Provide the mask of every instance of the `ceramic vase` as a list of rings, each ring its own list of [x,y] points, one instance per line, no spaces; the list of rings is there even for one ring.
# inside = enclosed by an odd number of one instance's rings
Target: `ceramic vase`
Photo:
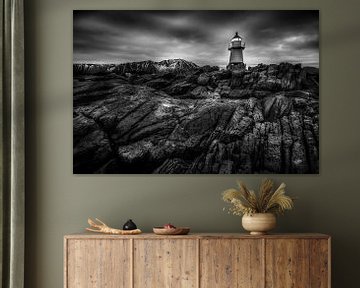
[[[243,215],[242,220],[242,225],[245,230],[249,231],[251,235],[262,235],[275,228],[276,224],[276,218],[274,214],[270,213],[254,213],[256,214],[248,215]]]

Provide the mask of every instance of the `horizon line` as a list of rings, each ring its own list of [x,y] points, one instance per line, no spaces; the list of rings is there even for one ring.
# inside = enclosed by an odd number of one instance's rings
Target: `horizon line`
[[[147,62],[147,61],[157,63],[162,61],[171,60],[184,60],[184,61],[193,63],[200,67],[209,66],[215,66],[221,68],[226,68],[227,64],[225,65],[214,65],[208,64],[200,65],[192,61],[180,58],[168,58],[170,59],[165,59],[157,61],[148,59],[149,60],[131,61],[114,63],[114,62],[97,61],[93,62],[83,61],[85,62],[77,61],[73,61],[73,65],[78,64],[99,65],[118,65],[130,63]],[[294,65],[301,64],[302,67],[309,67],[320,68],[320,63],[318,62],[314,63],[314,62],[307,63],[301,62],[279,61],[281,62],[271,63],[267,64],[262,62],[258,63],[248,63],[250,64],[244,63],[247,67],[252,67],[257,66],[262,64],[265,65],[278,65],[282,63],[288,63]]]

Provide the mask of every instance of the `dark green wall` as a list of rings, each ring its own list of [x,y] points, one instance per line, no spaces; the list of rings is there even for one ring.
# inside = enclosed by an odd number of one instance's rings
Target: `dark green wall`
[[[235,178],[240,178],[255,187],[264,175],[200,176],[72,176],[72,9],[299,9],[320,9],[320,74],[321,78],[320,175],[271,175],[277,182],[284,181],[288,186],[288,193],[299,197],[294,211],[280,218],[278,232],[323,232],[333,236],[333,287],[359,287],[360,231],[359,211],[360,195],[360,151],[359,115],[360,103],[360,76],[359,72],[360,34],[360,1],[304,0],[281,0],[204,1],[134,0],[130,1],[108,0],[27,0],[25,4],[26,58],[27,143],[26,236],[26,287],[39,288],[62,288],[63,234],[83,231],[88,216],[98,217],[115,226],[120,226],[128,218],[132,218],[146,232],[153,226],[168,222],[178,225],[190,225],[195,232],[241,232],[240,218],[225,213],[220,198],[221,191],[235,184]]]

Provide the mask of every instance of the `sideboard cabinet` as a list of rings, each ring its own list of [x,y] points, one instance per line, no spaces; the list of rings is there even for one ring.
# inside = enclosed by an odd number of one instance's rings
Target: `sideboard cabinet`
[[[64,288],[71,288],[201,288],[327,288],[331,287],[330,266],[330,237],[322,234],[285,234],[257,236],[252,236],[245,234],[192,234],[184,236],[160,236],[152,234],[144,234],[133,236],[121,236],[90,234],[65,235],[64,244]]]

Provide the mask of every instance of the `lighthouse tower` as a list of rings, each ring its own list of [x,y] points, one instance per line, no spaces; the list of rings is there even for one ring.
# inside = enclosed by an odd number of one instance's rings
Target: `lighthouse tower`
[[[243,61],[243,51],[245,48],[245,42],[242,42],[242,38],[238,35],[238,32],[236,32],[235,36],[232,38],[229,44],[228,50],[230,51],[230,56],[229,63],[227,67],[227,69],[232,70],[244,70],[246,66]]]

